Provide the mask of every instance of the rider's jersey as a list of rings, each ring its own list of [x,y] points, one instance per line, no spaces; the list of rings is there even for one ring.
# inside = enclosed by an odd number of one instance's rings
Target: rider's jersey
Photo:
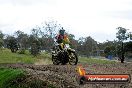
[[[67,35],[57,35],[56,38],[58,43],[70,44],[68,43],[70,43],[69,39]]]

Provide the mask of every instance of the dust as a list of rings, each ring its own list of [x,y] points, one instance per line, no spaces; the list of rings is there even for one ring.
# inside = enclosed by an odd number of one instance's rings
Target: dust
[[[52,64],[52,61],[48,59],[39,59],[33,64],[38,65],[47,65]]]

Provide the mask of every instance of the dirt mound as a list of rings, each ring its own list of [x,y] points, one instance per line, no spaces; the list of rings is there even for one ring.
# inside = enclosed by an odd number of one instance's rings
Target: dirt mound
[[[52,88],[56,87],[57,88],[132,88],[132,80],[131,83],[123,84],[91,84],[79,85],[78,80],[78,74],[76,70],[77,66],[63,65],[64,66],[60,65],[41,65],[23,64],[1,64],[0,66],[5,66],[13,68],[21,68],[27,71],[27,77],[20,83],[24,83],[30,85],[30,87],[35,88],[48,88],[48,87]],[[91,73],[96,74],[94,73],[105,74],[130,74],[132,78],[132,65],[131,63],[127,63],[121,64],[122,63],[112,64],[103,65],[99,64],[84,64],[83,62],[82,66],[86,69],[87,73]]]

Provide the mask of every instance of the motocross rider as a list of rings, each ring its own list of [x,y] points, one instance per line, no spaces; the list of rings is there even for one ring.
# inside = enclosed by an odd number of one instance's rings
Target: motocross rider
[[[62,26],[62,29],[59,30],[59,34],[56,36],[57,42],[60,46],[60,49],[63,50],[65,44],[70,44],[69,38],[68,37],[65,33],[65,31]]]

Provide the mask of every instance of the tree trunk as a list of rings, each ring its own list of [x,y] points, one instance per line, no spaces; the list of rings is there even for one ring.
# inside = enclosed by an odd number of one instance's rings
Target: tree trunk
[[[124,53],[124,47],[123,49],[124,45],[122,41],[122,47],[121,45],[122,50],[120,51],[122,51],[121,55],[122,53],[121,58],[121,63],[124,63],[124,58],[125,60]]]

